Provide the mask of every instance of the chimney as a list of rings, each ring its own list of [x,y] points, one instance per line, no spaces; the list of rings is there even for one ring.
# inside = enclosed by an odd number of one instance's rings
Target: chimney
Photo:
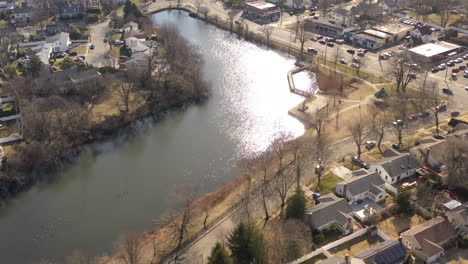
[[[400,235],[398,239],[398,240],[401,245],[402,241],[402,236]]]

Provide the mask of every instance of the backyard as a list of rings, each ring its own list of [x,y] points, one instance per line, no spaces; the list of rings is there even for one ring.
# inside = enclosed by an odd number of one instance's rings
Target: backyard
[[[377,228],[387,235],[390,238],[395,240],[399,238],[400,233],[409,229],[426,221],[423,217],[413,213],[409,214],[405,214],[399,215],[394,216],[382,221],[377,224]]]
[[[373,246],[384,241],[377,235],[373,236],[369,235],[363,235],[346,242],[328,251],[332,254],[338,255],[343,257],[347,255],[352,256],[367,250]]]

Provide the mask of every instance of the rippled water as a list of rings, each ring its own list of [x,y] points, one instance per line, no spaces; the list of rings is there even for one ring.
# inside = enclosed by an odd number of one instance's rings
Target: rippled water
[[[212,83],[213,95],[206,103],[189,107],[185,110],[168,114],[164,119],[155,124],[150,121],[139,122],[133,130],[127,131],[117,139],[93,145],[79,157],[77,163],[64,171],[60,178],[52,183],[43,183],[11,200],[5,208],[0,209],[0,263],[17,264],[31,263],[45,257],[59,259],[71,254],[74,249],[82,249],[94,255],[110,251],[120,232],[128,229],[142,231],[152,229],[154,221],[172,204],[167,199],[169,191],[177,184],[189,181],[201,183],[202,191],[211,191],[232,179],[236,175],[235,162],[250,153],[264,149],[273,135],[280,131],[287,131],[297,136],[303,133],[303,125],[286,113],[289,109],[301,102],[301,98],[289,92],[286,73],[294,67],[294,60],[278,53],[238,39],[229,33],[188,17],[184,12],[173,11],[160,13],[153,16],[156,24],[172,23],[199,49],[204,61],[204,77]],[[300,78],[295,83],[306,87],[311,85],[311,78]]]

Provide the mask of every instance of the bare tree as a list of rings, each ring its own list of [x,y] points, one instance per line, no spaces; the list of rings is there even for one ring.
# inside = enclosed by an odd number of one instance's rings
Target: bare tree
[[[351,134],[352,138],[355,143],[357,147],[358,153],[357,151],[358,157],[359,158],[360,158],[362,153],[362,146],[364,143],[368,135],[368,125],[366,121],[362,118],[361,114],[361,110],[359,107],[359,117],[353,120],[348,122],[347,126],[348,130]]]
[[[137,234],[133,232],[125,232],[120,240],[117,245],[117,251],[121,260],[126,264],[137,264],[141,263],[142,256],[141,251],[143,245]]]
[[[120,83],[117,90],[119,97],[121,105],[122,103],[123,111],[128,112],[130,109],[131,102],[132,98],[132,96],[136,88],[135,89],[135,84],[132,82],[120,82]]]
[[[317,137],[320,138],[324,132],[324,130],[326,122],[328,119],[327,111],[323,108],[318,110],[314,113],[314,114],[310,116],[309,123],[311,128],[315,130],[317,134]]]
[[[299,139],[292,140],[293,160],[294,173],[295,175],[297,188],[300,188],[300,185],[302,177],[303,171],[307,168],[309,159],[308,158],[309,153],[308,149],[304,147],[303,141]]]
[[[269,45],[271,35],[272,35],[274,28],[268,25],[264,25],[262,29],[261,30],[265,36],[266,40],[266,44]]]
[[[389,126],[390,122],[389,122],[387,114],[385,110],[383,110],[381,114],[376,118],[376,120],[374,128],[374,132],[377,136],[377,147],[380,153],[384,153],[383,152],[381,145],[385,135],[385,128]]]
[[[91,264],[95,263],[90,256],[83,251],[77,250],[73,252],[72,256],[69,257],[67,261],[67,263],[72,264]]]
[[[343,53],[342,49],[337,46],[335,49],[334,58],[333,56],[334,60],[334,67],[335,73],[336,71],[337,65],[341,58],[342,58],[343,54]],[[336,73],[335,75],[336,78]]]
[[[317,186],[320,187],[321,185],[321,180],[322,174],[329,162],[332,156],[333,151],[331,147],[330,141],[327,137],[323,136],[322,137],[318,137],[316,141],[316,150],[317,164],[315,172],[317,176]]]
[[[360,58],[358,63],[355,64],[357,64],[356,71],[357,74],[360,75],[360,72],[363,67],[367,64],[367,60],[368,60],[366,56]]]
[[[439,14],[440,18],[440,26],[445,28],[448,24],[449,21],[452,16],[452,11],[455,6],[459,5],[459,1],[455,0],[441,1],[435,1],[435,0],[431,2],[433,8],[437,10]]]
[[[196,193],[197,193],[194,186],[190,184],[183,184],[185,185],[178,186],[172,194],[171,192],[171,196],[176,203],[179,210],[177,213],[171,212],[163,218],[163,222],[165,222],[168,226],[171,231],[171,235],[175,238],[177,243],[177,247],[180,247],[189,235],[189,229],[191,225],[193,215],[192,208],[193,205],[197,196]]]
[[[328,13],[328,9],[333,6],[332,5],[332,4],[330,0],[319,0],[318,3],[317,8],[323,12],[324,16]]]
[[[277,194],[280,201],[280,216],[284,215],[283,214],[283,211],[286,204],[286,200],[288,192],[292,186],[293,186],[295,181],[294,180],[295,178],[290,175],[289,170],[281,170],[276,172],[276,173],[273,177],[273,189]]]
[[[461,187],[465,186],[468,181],[468,141],[455,137],[451,137],[447,139],[447,145],[443,154],[442,155],[445,164],[447,164],[447,169],[448,175],[445,180],[451,189],[452,188]]]
[[[389,61],[389,65],[390,65],[388,73],[394,77],[397,85],[397,91],[400,92],[400,89],[404,93],[406,93],[406,90],[409,84],[417,75],[420,71],[419,66],[414,64],[413,60],[405,56],[396,56],[391,60]]]
[[[301,46],[300,49],[300,56],[301,60],[303,58],[304,46],[309,37],[309,35],[305,29],[305,26],[304,21],[298,21],[297,30],[297,36],[299,40]]]

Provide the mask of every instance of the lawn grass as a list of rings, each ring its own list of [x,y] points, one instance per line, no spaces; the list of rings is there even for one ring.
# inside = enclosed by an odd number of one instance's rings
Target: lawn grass
[[[416,214],[412,213],[413,214],[404,214],[393,216],[387,219],[382,221],[377,224],[378,229],[384,233],[391,239],[398,239],[400,233],[407,230],[412,227],[413,227],[426,221],[424,218]]]
[[[327,194],[331,192],[334,187],[335,189],[336,184],[344,180],[331,172],[327,172],[323,175],[322,175],[320,184],[318,187],[319,190],[322,195]]]
[[[369,82],[373,84],[384,83],[390,83],[390,81],[386,79],[379,76],[377,76],[361,71],[357,74],[356,70],[347,66],[341,64],[337,64],[337,69],[350,75],[360,78]],[[332,63],[332,64],[334,63],[329,61],[327,64]]]
[[[314,264],[320,261],[327,259],[328,258],[324,255],[322,254],[318,254],[320,255],[317,255],[305,261],[300,263],[301,264]]]
[[[335,248],[337,250],[329,250],[330,253],[333,254],[345,257],[348,253],[349,256],[353,256],[366,250],[379,243],[383,242],[383,240],[378,236],[363,235],[363,236],[358,237],[351,240],[340,245]]]

